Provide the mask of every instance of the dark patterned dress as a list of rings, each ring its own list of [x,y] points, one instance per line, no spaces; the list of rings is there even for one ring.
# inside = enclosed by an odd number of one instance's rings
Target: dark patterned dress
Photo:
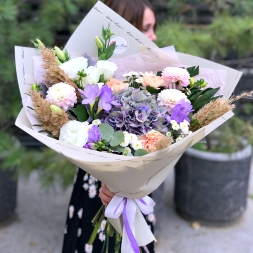
[[[87,244],[94,227],[92,225],[91,221],[102,205],[102,203],[98,195],[98,191],[102,184],[98,181],[91,175],[80,169],[79,168],[77,175],[69,205],[65,230],[63,246],[62,253],[85,253],[85,244]],[[92,253],[101,253],[105,237],[103,232],[104,231],[100,230],[93,244],[93,248]],[[150,214],[145,217],[153,233],[153,226],[154,214]],[[113,237],[109,239],[109,252],[114,253],[114,243],[115,239]],[[154,243],[150,243],[147,247],[150,253],[154,253]]]

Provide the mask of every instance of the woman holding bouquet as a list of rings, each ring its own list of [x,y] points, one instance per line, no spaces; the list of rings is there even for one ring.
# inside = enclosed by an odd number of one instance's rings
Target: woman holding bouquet
[[[101,207],[101,201],[106,207],[114,195],[106,186],[105,184],[101,183],[91,175],[79,168],[74,186],[69,206],[65,231],[62,253],[76,253],[87,252],[101,253],[103,246],[103,242],[105,239],[105,235],[103,230],[105,226],[105,221],[103,221],[98,235],[93,244],[93,248],[87,248],[87,244],[94,228],[92,225],[91,221]],[[155,30],[156,26],[156,15],[153,7],[148,0],[105,0],[104,3],[113,10],[146,35],[152,41],[156,40]],[[150,213],[146,218],[147,222],[150,226],[153,233],[153,227],[154,215]],[[109,247],[109,252],[114,253],[115,238],[110,238]],[[154,243],[150,243],[147,247],[150,253],[154,253]]]

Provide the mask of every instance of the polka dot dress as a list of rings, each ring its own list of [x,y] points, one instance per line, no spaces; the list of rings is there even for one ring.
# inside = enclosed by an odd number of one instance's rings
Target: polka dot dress
[[[62,253],[84,253],[89,249],[85,249],[87,243],[93,230],[93,227],[91,221],[100,208],[102,203],[98,195],[98,191],[101,187],[101,183],[95,178],[79,168],[77,175],[74,186],[68,210],[67,217],[66,226],[64,230],[64,239],[63,244]],[[93,244],[92,253],[101,253],[103,247],[103,243],[105,239],[105,235],[103,231],[103,226],[105,226],[105,220],[102,224],[98,234]],[[152,214],[147,215],[149,216],[145,216],[148,224],[153,232],[153,227],[154,215]],[[114,243],[115,239],[112,237],[109,242],[109,252],[114,253]],[[150,253],[154,253],[154,243],[150,243],[147,247]]]

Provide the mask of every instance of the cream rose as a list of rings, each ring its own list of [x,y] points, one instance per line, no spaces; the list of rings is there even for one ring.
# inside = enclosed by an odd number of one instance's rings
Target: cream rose
[[[78,78],[78,74],[77,76],[78,71],[86,70],[88,65],[88,60],[86,58],[82,57],[76,57],[78,58],[74,58],[64,63],[59,66],[69,77],[70,79],[74,80]]]
[[[74,120],[73,120],[66,123],[61,127],[60,132],[59,140],[79,147],[82,147],[87,143],[88,139],[88,122],[81,122]]]

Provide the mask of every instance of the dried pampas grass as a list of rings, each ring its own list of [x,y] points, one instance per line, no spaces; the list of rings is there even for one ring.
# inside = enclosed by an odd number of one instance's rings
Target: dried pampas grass
[[[253,92],[253,91],[252,91],[248,93],[244,93],[238,96],[234,96],[229,99],[227,99],[223,97],[210,102],[200,109],[197,113],[193,115],[192,120],[190,127],[190,130],[194,132],[203,127],[209,124],[226,113],[227,112],[234,109],[236,107],[232,104],[236,101],[244,97],[248,97],[252,96]]]
[[[42,56],[43,61],[43,65],[42,65],[46,72],[46,75],[44,75],[44,79],[46,83],[47,87],[51,87],[54,84],[62,82],[66,83],[70,85],[75,88],[75,92],[79,100],[81,97],[79,90],[78,92],[78,87],[68,76],[61,68],[60,69],[56,60],[55,54],[53,49],[46,48],[45,46],[40,46],[40,52]]]
[[[158,141],[155,143],[155,148],[158,150],[165,148],[167,148],[173,141],[173,139],[171,137],[165,136],[163,137]]]
[[[30,93],[33,103],[33,108],[41,123],[44,130],[49,132],[54,136],[58,138],[60,133],[60,130],[63,125],[69,121],[68,116],[66,112],[62,110],[61,114],[58,114],[51,111],[50,107],[51,103],[47,101],[42,97],[38,91],[31,91]]]

